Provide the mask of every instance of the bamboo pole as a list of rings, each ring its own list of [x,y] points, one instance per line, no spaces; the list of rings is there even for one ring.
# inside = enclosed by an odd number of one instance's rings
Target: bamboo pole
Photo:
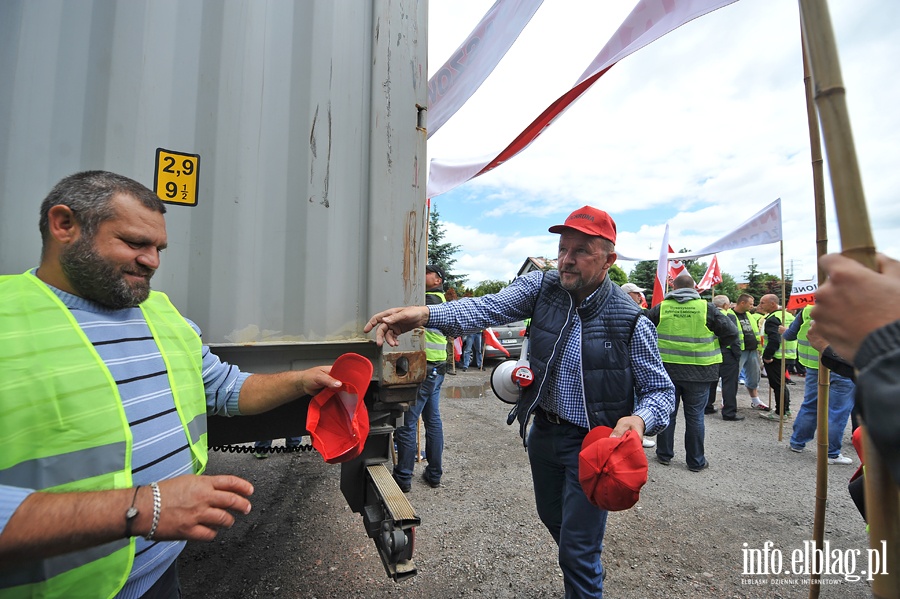
[[[876,269],[875,251],[845,99],[844,90],[834,35],[827,6],[824,0],[800,0],[801,23],[813,78],[817,111],[822,127],[834,195],[843,254],[872,269]],[[885,566],[876,574],[872,575],[872,594],[879,599],[900,599],[900,497],[897,486],[893,482],[883,460],[868,435],[863,421],[861,425],[866,466],[865,485],[865,499],[871,550],[879,552]],[[866,402],[864,397],[859,397],[864,409]]]
[[[780,361],[780,379],[779,402],[779,413],[778,440],[780,443],[783,439],[784,417],[785,410],[786,368],[786,353],[783,339],[779,339],[779,343],[781,356]],[[780,247],[781,277],[781,325],[784,326],[786,319],[785,315],[786,311],[785,306],[786,301],[785,294],[785,284],[784,261],[783,240],[780,240]]]
[[[828,481],[827,456],[829,433],[829,421],[828,414],[829,406],[830,372],[822,363],[821,353],[818,357],[816,479],[813,536],[814,545],[819,551],[823,550],[825,518],[825,510],[828,492]],[[827,253],[827,229],[825,218],[824,172],[819,126],[814,103],[812,82],[809,70],[809,60],[804,46],[802,50],[804,81],[813,178],[817,258]],[[820,558],[821,553],[815,553],[810,576],[809,599],[818,599],[821,586],[817,583],[821,579],[822,565]],[[817,281],[824,281],[825,275],[820,266]]]

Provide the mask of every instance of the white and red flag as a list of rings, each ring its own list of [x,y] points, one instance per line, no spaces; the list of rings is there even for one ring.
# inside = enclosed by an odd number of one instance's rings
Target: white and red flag
[[[462,354],[462,337],[455,337],[453,340],[453,344],[454,358],[455,362],[460,362]]]
[[[668,242],[669,226],[667,222],[665,229],[664,236],[661,244],[656,277],[654,283],[651,301],[651,308],[662,302],[666,291],[667,285],[668,259],[668,250],[669,246]]]
[[[508,350],[504,347],[495,334],[491,328],[484,329],[484,334],[485,344],[493,347],[501,351],[508,357],[510,357]]]
[[[670,281],[674,281],[675,278],[680,274],[685,271],[685,267],[683,261],[679,260],[669,260],[668,265],[668,277]],[[668,250],[669,254],[675,253],[671,245],[668,245]]]
[[[431,198],[447,192],[462,184],[499,166],[525,149],[571,105],[617,62],[679,27],[692,20],[736,1],[732,0],[639,0],[632,11],[569,91],[563,94],[551,104],[499,153],[494,152],[476,159],[451,160],[431,159],[426,194]]]
[[[722,278],[720,268],[717,259],[717,255],[714,255],[705,274],[696,287],[697,291],[701,292],[712,288],[716,285],[722,283]]]

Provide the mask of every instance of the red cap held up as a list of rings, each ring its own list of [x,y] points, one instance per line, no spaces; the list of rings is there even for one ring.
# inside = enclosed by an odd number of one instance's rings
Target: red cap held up
[[[622,437],[610,438],[612,428],[599,426],[592,429],[585,437],[579,457],[579,480],[586,495],[593,504],[605,510],[616,511],[630,509],[639,499],[640,488],[648,481],[648,464],[639,434],[633,430],[628,430]]]
[[[340,356],[333,364],[330,375],[344,384],[339,388],[325,388],[310,400],[307,416],[307,429],[311,436],[313,445],[320,453],[327,463],[339,463],[348,461],[360,455],[369,432],[369,418],[364,398],[373,373],[373,366],[367,358],[351,352]]]
[[[610,241],[615,245],[617,232],[615,223],[607,212],[588,206],[584,206],[570,214],[563,225],[556,225],[549,228],[549,232],[554,233],[561,233],[567,228],[574,229],[591,236],[600,236]]]

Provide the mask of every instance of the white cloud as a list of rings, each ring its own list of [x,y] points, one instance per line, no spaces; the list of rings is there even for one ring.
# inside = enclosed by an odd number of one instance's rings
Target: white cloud
[[[692,22],[619,62],[527,150],[488,174],[463,186],[467,209],[446,227],[462,247],[457,269],[470,274],[470,282],[510,278],[528,255],[554,255],[556,236],[542,234],[548,226],[584,203],[594,204],[623,219],[631,211],[644,209],[648,222],[619,232],[618,248],[627,253],[656,253],[668,217],[672,246],[700,248],[735,227],[776,198],[782,197],[785,267],[807,277],[815,271],[815,239],[812,179],[797,4],[775,0],[742,0]],[[498,68],[471,100],[429,142],[429,157],[464,159],[500,150],[575,81],[629,12],[632,3],[600,3],[595,0],[569,0],[561,3],[545,2]],[[900,207],[894,198],[900,186],[900,169],[896,168],[900,115],[893,103],[899,92],[894,63],[900,55],[900,2],[830,2],[858,159],[876,244],[881,251],[900,257]],[[460,0],[430,5],[430,65],[438,67],[492,5],[494,0]],[[752,257],[765,272],[780,273],[779,248],[776,244],[719,255],[721,268],[741,279]],[[830,249],[839,249],[830,182],[825,175]],[[509,231],[503,217],[516,214],[519,231]]]

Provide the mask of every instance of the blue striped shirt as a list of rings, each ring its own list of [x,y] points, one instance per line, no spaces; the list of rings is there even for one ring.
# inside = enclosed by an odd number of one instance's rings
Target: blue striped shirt
[[[427,326],[439,329],[451,336],[460,336],[464,333],[531,317],[540,289],[544,273],[536,271],[515,279],[511,284],[497,293],[476,298],[465,298],[436,306],[429,306],[430,315]],[[630,346],[630,358],[635,380],[636,394],[633,415],[641,417],[645,424],[645,435],[656,435],[668,425],[669,415],[674,409],[674,388],[659,357],[656,329],[648,319],[642,316],[637,320]],[[551,373],[549,394],[541,400],[541,407],[583,428],[589,428],[582,378],[581,316],[576,312],[571,332],[568,337],[555,373]],[[584,301],[590,301],[597,290]]]
[[[139,307],[114,310],[51,287],[69,309],[109,370],[116,383],[133,436],[132,472],[135,485],[145,485],[192,472],[192,458],[183,427],[176,410],[165,364]],[[244,381],[251,374],[242,372],[236,367],[222,362],[203,344],[202,375],[206,393],[207,413],[228,416],[238,415],[238,397]],[[127,599],[140,597],[176,559],[185,545],[184,541],[149,541],[137,536],[135,561],[127,582],[117,597]],[[0,534],[18,505],[34,490],[0,486]],[[200,334],[199,328],[188,319],[189,324]]]

